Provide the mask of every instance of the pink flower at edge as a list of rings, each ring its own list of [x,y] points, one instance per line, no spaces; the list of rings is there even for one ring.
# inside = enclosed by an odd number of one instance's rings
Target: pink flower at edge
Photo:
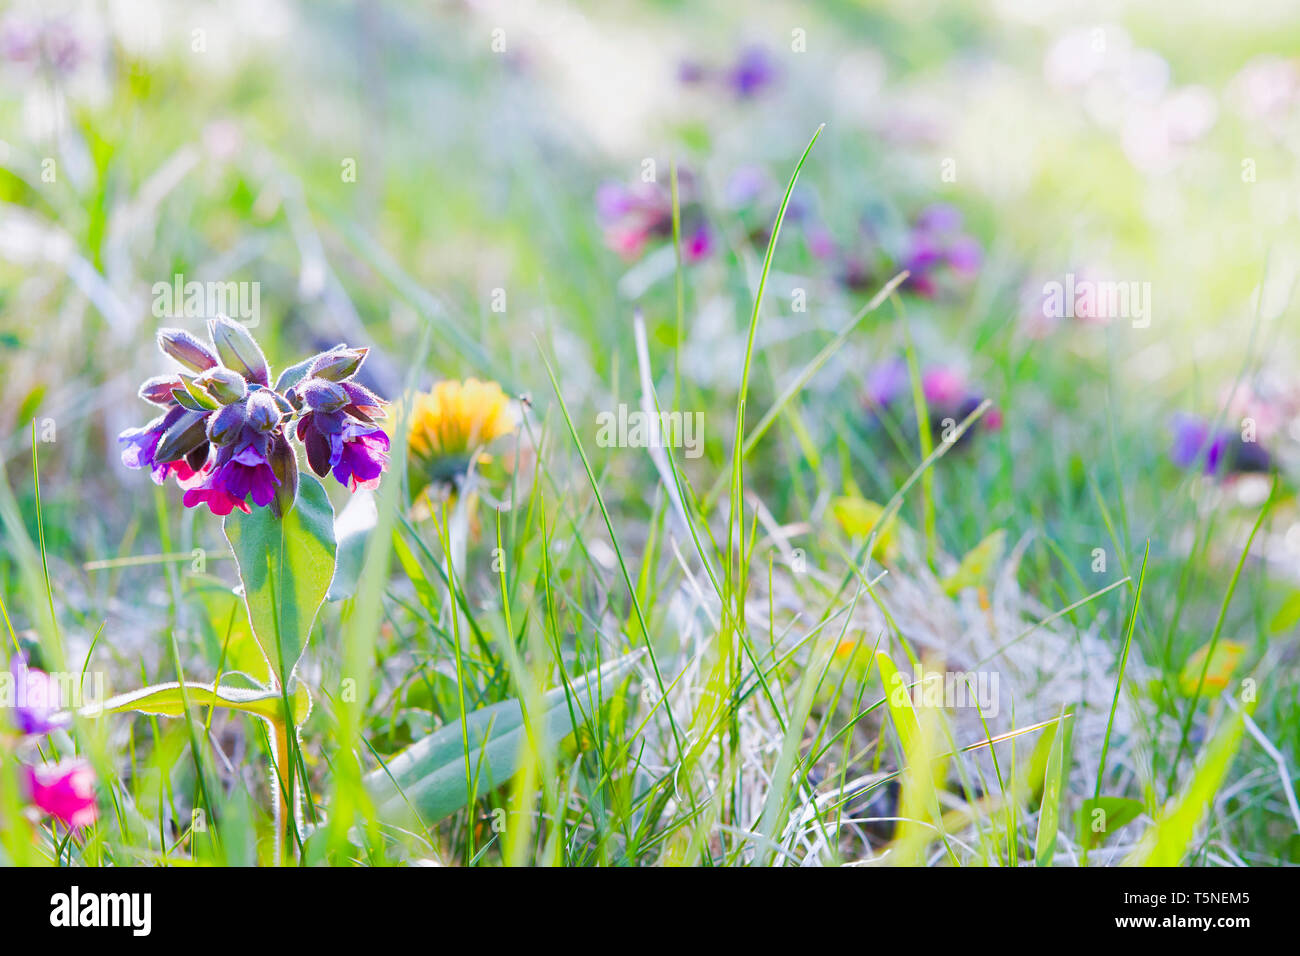
[[[95,798],[95,774],[89,763],[82,759],[50,767],[26,767],[26,780],[32,803],[44,813],[57,819],[74,829],[80,829],[94,823],[97,818]]]

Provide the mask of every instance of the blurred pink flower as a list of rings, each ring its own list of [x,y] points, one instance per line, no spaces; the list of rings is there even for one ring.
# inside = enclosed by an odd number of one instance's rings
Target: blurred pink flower
[[[97,818],[95,802],[95,775],[89,764],[81,759],[52,767],[26,767],[27,782],[32,802],[43,812],[63,822],[72,828],[79,829],[94,823]]]
[[[966,392],[966,383],[961,373],[949,367],[940,366],[927,370],[922,377],[922,388],[927,404],[945,405],[958,402]]]

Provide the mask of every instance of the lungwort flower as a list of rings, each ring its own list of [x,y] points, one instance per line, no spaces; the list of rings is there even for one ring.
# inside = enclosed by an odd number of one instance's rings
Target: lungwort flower
[[[473,378],[463,381],[441,381],[431,391],[416,396],[410,420],[408,443],[410,454],[419,471],[430,484],[457,485],[468,472],[474,458],[485,445],[515,429],[516,421],[510,399],[496,382],[480,382]]]
[[[296,500],[298,481],[297,455],[289,439],[294,435],[303,444],[311,469],[322,478],[330,473],[350,490],[376,486],[387,464],[388,438],[375,421],[385,415],[385,401],[353,380],[368,350],[339,345],[285,370],[272,387],[271,370],[258,344],[245,328],[223,317],[209,322],[211,345],[180,329],[162,329],[158,346],[184,369],[180,372],[147,380],[140,390],[141,397],[166,411],[143,428],[128,429],[119,436],[125,466],[149,469],[157,484],[175,475],[187,507],[206,505],[217,516],[273,505],[282,515]]]

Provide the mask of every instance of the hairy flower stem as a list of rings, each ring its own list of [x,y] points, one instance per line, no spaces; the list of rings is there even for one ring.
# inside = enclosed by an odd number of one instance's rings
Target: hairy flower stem
[[[293,789],[287,724],[282,721],[271,721],[275,755],[271,769],[272,777],[275,831],[275,859],[278,866],[292,859],[292,842],[289,829],[293,818],[290,802],[290,793]]]

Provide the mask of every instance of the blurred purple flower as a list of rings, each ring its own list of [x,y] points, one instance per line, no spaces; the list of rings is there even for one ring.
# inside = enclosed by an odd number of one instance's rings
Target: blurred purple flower
[[[939,366],[927,370],[922,377],[922,388],[927,404],[941,406],[957,403],[967,391],[965,381],[961,373],[951,367]]]
[[[595,197],[596,214],[599,220],[604,223],[612,222],[633,211],[636,206],[636,200],[631,190],[625,185],[615,182],[605,182],[598,187]]]
[[[921,385],[928,412],[931,430],[937,437],[942,437],[946,427],[946,422],[959,423],[969,416],[984,400],[984,396],[968,385],[963,375],[957,370],[948,366],[933,366],[922,372]],[[900,356],[874,367],[869,374],[866,383],[867,403],[875,416],[910,394],[910,374],[906,363]],[[1001,428],[1004,420],[1001,411],[995,407],[989,407],[976,425],[984,430],[995,431]]]
[[[707,76],[707,71],[704,66],[697,61],[684,59],[678,63],[677,76],[679,83],[686,85],[695,85],[704,81]]]
[[[1230,429],[1213,430],[1207,419],[1184,413],[1176,414],[1171,423],[1173,438],[1170,454],[1171,461],[1180,468],[1191,469],[1201,463],[1201,471],[1209,476],[1226,477],[1238,474],[1266,472],[1272,468],[1272,455],[1256,440],[1243,440],[1241,435]]]
[[[910,274],[907,284],[915,293],[932,298],[938,291],[937,274],[945,268],[964,277],[969,277],[977,271],[982,261],[982,250],[977,240],[962,232],[962,216],[956,208],[947,203],[937,203],[926,207],[919,214],[908,238],[903,264]]]
[[[831,232],[820,224],[812,223],[805,230],[805,240],[810,254],[820,260],[826,261],[834,258],[837,251],[837,246]]]
[[[778,69],[774,58],[766,48],[755,45],[743,48],[735,62],[726,74],[726,81],[732,92],[737,98],[748,99],[756,97],[777,80]]]
[[[1204,456],[1204,470],[1207,475],[1216,473],[1222,461],[1226,443],[1225,436],[1221,433],[1212,437],[1209,423],[1199,417],[1181,413],[1175,416],[1171,426],[1174,436],[1170,457],[1174,464],[1185,469],[1193,467]]]
[[[610,182],[600,185],[595,196],[596,216],[603,229],[606,246],[628,261],[638,258],[652,239],[670,239],[673,233],[673,213],[671,192],[657,183],[639,183],[631,186]],[[714,245],[712,233],[695,198],[694,180],[688,170],[680,170],[678,179],[683,255],[687,262],[698,262],[711,254]]]
[[[58,683],[44,672],[36,669],[29,669],[22,654],[15,654],[10,661],[9,669],[15,691],[15,707],[18,730],[22,735],[42,735],[67,725],[69,719],[68,715],[59,713],[60,704]]]
[[[688,236],[684,237],[682,248],[683,259],[690,263],[696,263],[708,257],[713,249],[713,241],[712,234],[706,223],[700,223]]]
[[[869,403],[880,410],[886,408],[903,395],[908,386],[908,371],[905,361],[901,358],[896,358],[874,366],[868,375],[866,389]]]
[[[963,220],[960,211],[949,203],[934,203],[924,208],[918,215],[915,228],[920,231],[927,233],[943,234],[956,232],[961,229]]]
[[[759,200],[767,191],[770,184],[769,177],[761,167],[754,165],[745,165],[733,171],[724,188],[724,198],[728,207],[736,209],[751,205]]]

